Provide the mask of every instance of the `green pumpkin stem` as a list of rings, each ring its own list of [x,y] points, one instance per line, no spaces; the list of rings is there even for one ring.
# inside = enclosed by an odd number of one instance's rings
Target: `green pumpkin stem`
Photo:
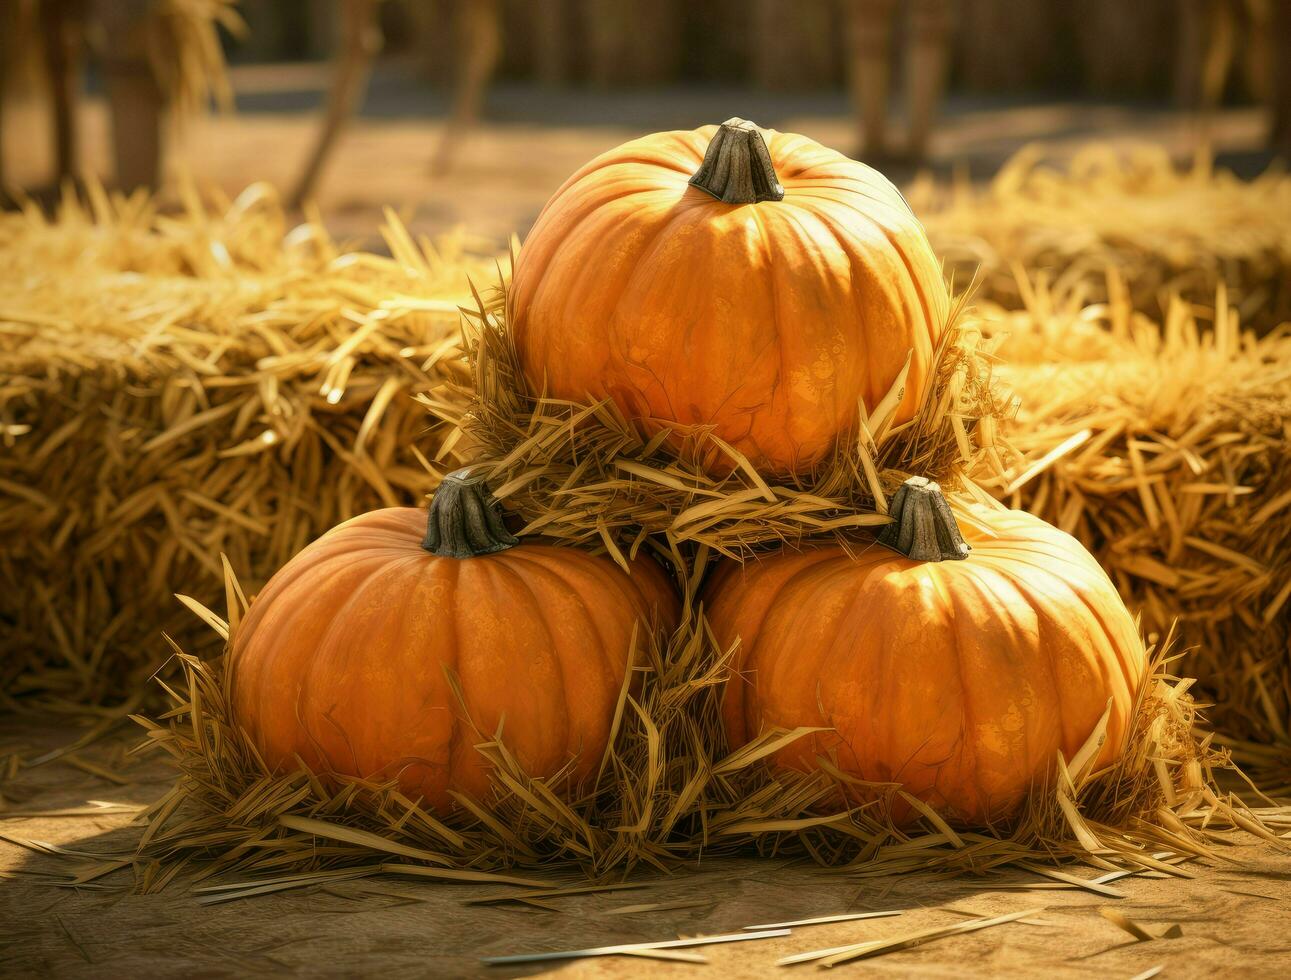
[[[721,124],[708,147],[703,161],[689,183],[727,204],[749,204],[764,201],[781,201],[784,197],[784,190],[779,181],[762,133],[754,123],[735,117]]]
[[[483,479],[472,466],[447,474],[433,495],[429,511],[428,525],[422,547],[436,556],[463,559],[499,552],[515,546],[520,541],[506,529],[497,505]]]
[[[916,475],[907,479],[897,490],[890,503],[889,511],[893,521],[882,529],[877,538],[878,542],[914,560],[925,561],[961,560],[967,558],[970,548],[961,535],[958,525],[938,483]]]

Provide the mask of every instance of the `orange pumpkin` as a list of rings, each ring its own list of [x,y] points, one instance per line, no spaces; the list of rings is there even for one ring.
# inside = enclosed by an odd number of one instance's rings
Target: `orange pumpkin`
[[[811,772],[819,755],[833,755],[840,770],[863,781],[900,782],[906,791],[962,822],[978,824],[1012,814],[1030,787],[1052,777],[1058,751],[1071,760],[1108,712],[1106,737],[1094,765],[1108,765],[1123,749],[1147,658],[1134,621],[1102,568],[1076,540],[1028,513],[974,507],[961,514],[967,548],[934,483],[901,490],[895,504],[898,521],[883,540],[906,546],[913,537],[925,556],[966,560],[914,560],[876,543],[850,555],[835,544],[816,546],[720,568],[707,588],[706,606],[713,630],[723,645],[741,640],[722,708],[731,747],[742,745],[765,729],[820,725],[834,730],[799,740],[777,754],[778,765]]]
[[[828,455],[840,434],[856,424],[858,399],[872,410],[911,360],[897,422],[912,418],[949,311],[941,270],[922,228],[895,187],[878,172],[800,135],[761,130],[737,118],[720,126],[650,135],[608,151],[576,172],[548,202],[519,253],[509,296],[509,319],[523,370],[533,390],[572,400],[613,398],[622,410],[654,431],[667,424],[708,426],[763,470],[780,476],[805,472]]]
[[[291,768],[297,755],[315,772],[398,779],[403,792],[440,810],[451,806],[451,789],[482,799],[490,787],[486,764],[472,746],[479,740],[450,689],[446,668],[457,674],[470,722],[490,736],[505,717],[503,740],[533,776],[551,775],[572,762],[575,784],[600,764],[629,661],[631,636],[638,622],[672,629],[679,618],[679,602],[662,567],[647,557],[634,562],[630,576],[611,560],[571,548],[517,540],[507,533],[482,485],[465,469],[447,477],[434,497],[429,515],[415,508],[393,508],[366,513],[333,529],[293,558],[255,598],[233,641],[231,676],[233,714],[272,768]]]

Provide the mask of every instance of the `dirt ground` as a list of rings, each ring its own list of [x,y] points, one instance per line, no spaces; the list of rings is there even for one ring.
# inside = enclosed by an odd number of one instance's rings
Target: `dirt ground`
[[[681,976],[702,967],[622,956],[511,968],[483,966],[484,956],[728,933],[758,924],[859,911],[904,910],[900,916],[795,928],[789,936],[695,949],[726,979],[766,976],[782,956],[951,924],[969,917],[1038,909],[1029,918],[839,968],[895,976],[946,977],[1135,977],[1161,966],[1160,977],[1286,977],[1291,958],[1286,908],[1291,896],[1291,855],[1235,838],[1222,866],[1190,866],[1192,880],[1142,876],[1118,880],[1119,900],[1077,889],[1020,890],[1045,880],[1019,871],[983,879],[922,876],[870,879],[799,863],[751,858],[714,860],[689,873],[636,878],[629,890],[547,899],[550,910],[515,903],[471,904],[524,891],[495,885],[457,885],[392,878],[370,878],[204,906],[182,878],[161,894],[133,895],[129,870],[74,889],[64,883],[78,862],[34,853],[14,840],[37,840],[84,852],[118,853],[134,839],[131,811],[89,816],[41,816],[99,800],[136,808],[163,793],[170,774],[159,758],[125,756],[138,737],[123,729],[74,754],[74,762],[58,761],[25,770],[2,787],[11,816],[0,816],[0,973],[7,977],[218,977],[290,972],[313,976],[519,976],[604,977]],[[73,731],[9,718],[0,723],[0,762],[15,754],[28,761],[67,742]],[[1157,935],[1178,924],[1181,937],[1138,942],[1099,913],[1110,906]],[[111,772],[112,782],[77,765]]]
[[[434,234],[461,226],[495,246],[528,229],[543,204],[569,174],[600,152],[651,130],[694,127],[740,114],[765,126],[802,133],[849,153],[855,150],[857,133],[849,105],[842,92],[779,94],[740,89],[673,89],[626,91],[544,90],[530,86],[498,85],[491,91],[483,123],[454,141],[456,155],[449,170],[437,171],[433,164],[444,131],[445,94],[422,86],[396,63],[377,72],[362,115],[343,137],[319,188],[318,201],[335,233],[371,242],[385,206],[393,207],[415,230]],[[983,180],[1020,147],[1040,140],[1054,158],[1062,158],[1090,140],[1156,143],[1183,160],[1194,151],[1197,129],[1187,117],[1163,107],[1049,100],[1009,101],[958,97],[948,100],[933,141],[929,166],[942,177],[958,171]],[[172,140],[171,175],[185,172],[234,194],[258,179],[286,189],[302,166],[318,125],[317,105],[329,77],[326,64],[246,66],[233,71],[238,114],[193,120]],[[43,105],[30,101],[8,107],[4,133],[9,182],[31,188],[49,180],[52,155]],[[1269,163],[1262,149],[1265,122],[1257,109],[1233,108],[1217,114],[1208,133],[1222,163],[1252,176]],[[101,99],[89,97],[82,106],[83,170],[111,179],[108,118]],[[915,176],[910,167],[883,167],[900,184]],[[900,117],[892,125],[900,139]]]

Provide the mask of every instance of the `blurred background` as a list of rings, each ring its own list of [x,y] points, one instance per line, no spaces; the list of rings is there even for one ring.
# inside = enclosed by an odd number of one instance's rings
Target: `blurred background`
[[[1286,0],[950,0],[545,0],[0,0],[3,99],[0,181],[9,200],[47,198],[61,183],[91,175],[119,189],[156,185],[171,192],[182,174],[234,194],[252,181],[269,180],[293,206],[315,199],[333,230],[367,237],[388,204],[415,230],[437,232],[462,223],[496,243],[525,230],[562,179],[595,153],[648,130],[693,127],[739,114],[768,127],[799,131],[872,163],[905,185],[921,172],[985,181],[1020,147],[1042,140],[1046,157],[1062,158],[1090,139],[1156,144],[1181,163],[1203,149],[1243,176],[1254,176],[1291,150],[1291,3]]]

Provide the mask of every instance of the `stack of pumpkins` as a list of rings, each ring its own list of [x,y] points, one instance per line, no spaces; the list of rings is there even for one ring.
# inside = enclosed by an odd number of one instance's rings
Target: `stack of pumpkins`
[[[765,131],[737,118],[717,127],[652,135],[607,152],[572,176],[549,202],[517,258],[507,318],[530,390],[573,400],[608,398],[646,429],[708,427],[772,482],[810,471],[849,433],[861,401],[871,412],[909,361],[909,381],[897,421],[911,420],[948,318],[949,296],[923,230],[896,189],[876,171],[801,136]],[[810,772],[824,758],[855,783],[894,782],[961,825],[1006,818],[1052,772],[1058,753],[1070,760],[1100,729],[1106,736],[1093,764],[1112,763],[1124,749],[1147,663],[1140,635],[1106,574],[1076,540],[1028,514],[946,501],[936,483],[912,475],[887,502],[892,521],[876,537],[808,542],[704,570],[703,608],[720,643],[738,646],[723,697],[723,723],[732,749],[773,728],[822,728],[781,748],[772,764]],[[445,478],[428,510],[387,508],[343,523],[299,554],[257,596],[233,641],[232,710],[271,767],[305,763],[317,772],[397,778],[404,792],[445,813],[457,792],[487,800],[491,778],[472,736],[505,725],[503,740],[537,778],[563,771],[585,789],[604,753],[640,623],[666,634],[676,629],[683,609],[670,574],[645,554],[623,568],[606,556],[512,535],[477,471],[467,467]]]

